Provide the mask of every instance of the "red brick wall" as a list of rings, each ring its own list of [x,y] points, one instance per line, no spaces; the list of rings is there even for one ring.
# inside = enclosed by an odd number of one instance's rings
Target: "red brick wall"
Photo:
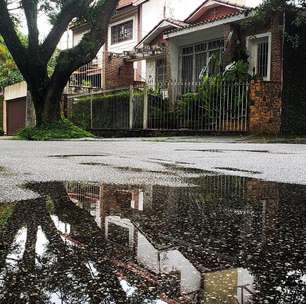
[[[134,81],[134,72],[133,63],[129,62],[126,62],[123,58],[119,58],[111,57],[109,53],[105,53],[105,89],[110,89],[124,87],[131,85]]]
[[[281,133],[282,97],[281,82],[252,81],[250,85],[250,100],[249,123],[249,132],[255,134],[278,135]]]
[[[271,27],[270,29],[272,34],[271,51],[271,81],[278,81],[282,82],[283,76],[283,36],[282,29],[280,25],[279,18],[276,16],[272,22]]]
[[[267,26],[261,25],[263,26],[256,26],[255,30],[253,29],[241,28],[241,38],[243,45],[245,45],[247,36],[250,36],[264,33],[271,32],[272,36],[271,47],[271,71],[270,80],[274,82],[281,82],[283,77],[282,73],[283,73],[282,61],[283,55],[283,37],[281,23],[281,17],[275,16],[271,23]]]

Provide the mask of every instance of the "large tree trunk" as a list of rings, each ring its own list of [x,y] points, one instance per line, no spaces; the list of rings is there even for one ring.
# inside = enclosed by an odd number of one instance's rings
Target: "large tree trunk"
[[[61,97],[65,86],[69,79],[69,76],[77,69],[93,60],[98,52],[104,44],[106,40],[109,25],[111,18],[119,0],[76,0],[62,1],[61,10],[54,10],[54,23],[52,29],[44,41],[40,44],[39,37],[39,31],[37,23],[37,19],[40,6],[37,0],[23,0],[19,1],[26,18],[28,29],[28,43],[25,45],[20,39],[15,29],[15,24],[9,9],[7,0],[0,0],[0,34],[3,38],[18,67],[28,84],[32,97],[36,113],[36,117],[37,125],[48,124],[61,120],[60,105]],[[85,34],[77,45],[71,48],[61,51],[57,59],[57,63],[52,76],[48,75],[48,71],[47,66],[63,34],[71,22],[76,19],[86,23],[89,27],[89,31]]]
[[[61,79],[52,79],[46,82],[44,87],[40,88],[32,89],[30,85],[29,88],[32,98],[35,110],[36,116],[36,126],[40,126],[60,121],[62,119],[61,112],[61,105],[62,97],[67,80],[68,76],[66,77],[61,77]]]

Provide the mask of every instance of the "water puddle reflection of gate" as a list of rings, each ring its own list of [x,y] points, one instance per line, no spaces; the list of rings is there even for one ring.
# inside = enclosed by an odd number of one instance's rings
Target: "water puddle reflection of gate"
[[[34,184],[27,187],[42,194],[40,199],[0,205],[0,303],[207,303],[211,304],[228,303],[305,303],[306,283],[305,255],[306,249],[306,206],[305,202],[306,186],[280,184],[233,176],[204,176],[197,180],[197,187],[183,187],[179,188],[151,185],[116,185],[76,182],[61,182]]]

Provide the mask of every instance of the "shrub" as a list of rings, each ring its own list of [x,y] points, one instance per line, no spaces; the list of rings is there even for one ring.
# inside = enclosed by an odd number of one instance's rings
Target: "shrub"
[[[94,128],[124,128],[128,127],[129,121],[128,114],[129,116],[129,108],[130,92],[127,90],[105,95],[88,96],[80,98],[74,100],[69,119],[76,125],[87,130],[91,129],[91,102],[92,100],[93,114],[93,124]],[[141,100],[137,98],[143,96],[143,92],[134,90],[135,102],[139,102]]]
[[[74,125],[73,123],[66,119],[64,119],[55,123],[33,127],[29,127],[24,129],[18,133],[17,138],[20,139],[32,140],[41,141],[51,140],[64,139],[72,139],[83,138],[94,137],[91,133],[80,128]]]

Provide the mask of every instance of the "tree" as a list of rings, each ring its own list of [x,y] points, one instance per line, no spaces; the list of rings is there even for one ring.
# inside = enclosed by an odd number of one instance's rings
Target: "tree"
[[[116,7],[119,0],[45,0],[0,0],[0,33],[17,66],[28,85],[29,90],[31,93],[36,115],[36,121],[38,126],[55,122],[61,120],[60,106],[60,102],[62,94],[71,74],[77,69],[93,60],[99,50],[105,42],[109,22]],[[60,52],[52,75],[48,75],[48,64],[63,34],[72,21],[86,22],[88,26],[89,30],[83,37],[80,43],[74,47]],[[39,12],[48,15],[53,26],[44,41],[39,41],[39,31],[37,23]],[[15,14],[15,9],[20,10],[24,13],[28,30],[27,44],[23,44],[18,36],[15,25],[16,18],[20,20],[20,14]]]
[[[3,88],[7,86],[23,80],[23,78],[15,63],[4,42],[2,37],[0,35],[0,88]]]

